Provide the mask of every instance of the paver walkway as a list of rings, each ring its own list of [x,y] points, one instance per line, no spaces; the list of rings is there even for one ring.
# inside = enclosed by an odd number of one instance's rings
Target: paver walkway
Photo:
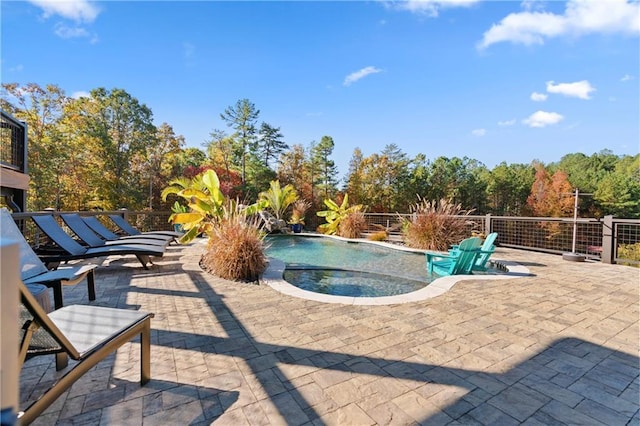
[[[139,386],[139,344],[127,344],[80,379],[39,418],[35,424],[173,425],[177,424],[264,425],[334,425],[475,424],[498,425],[575,424],[640,425],[639,378],[639,269],[595,262],[575,263],[563,261],[560,256],[499,248],[493,257],[523,263],[535,276],[493,281],[463,281],[441,296],[419,302],[386,306],[361,306],[329,304],[289,297],[265,285],[240,284],[218,279],[202,271],[198,265],[201,243],[185,247],[174,247],[148,272],[140,268],[135,258],[117,259],[97,271],[97,300],[94,304],[156,312],[152,325],[152,381],[144,387]],[[21,397],[25,402],[57,377],[52,356],[29,359],[21,373]],[[88,303],[84,284],[65,290],[66,303]]]

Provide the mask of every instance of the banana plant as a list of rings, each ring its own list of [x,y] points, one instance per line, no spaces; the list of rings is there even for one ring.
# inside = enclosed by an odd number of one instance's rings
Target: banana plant
[[[328,210],[320,211],[316,212],[317,216],[325,218],[326,223],[320,225],[319,227],[320,231],[326,234],[332,235],[337,233],[341,222],[343,220],[351,214],[361,212],[364,206],[360,205],[348,206],[348,194],[345,194],[344,198],[341,204],[339,205],[334,201],[330,199],[325,199],[323,203],[327,206]]]
[[[188,212],[176,213],[172,215],[173,223],[182,225],[185,233],[180,239],[180,243],[187,243],[191,241],[201,233],[208,235],[212,232],[216,223],[224,216],[227,199],[220,189],[220,181],[214,170],[208,170],[191,179],[179,178],[170,182],[170,186],[164,189],[161,195],[165,202],[168,195],[173,194],[187,201]]]
[[[271,181],[269,190],[259,193],[259,201],[268,208],[273,211],[274,216],[278,219],[282,219],[288,207],[298,199],[298,195],[292,184],[281,187],[278,180]]]

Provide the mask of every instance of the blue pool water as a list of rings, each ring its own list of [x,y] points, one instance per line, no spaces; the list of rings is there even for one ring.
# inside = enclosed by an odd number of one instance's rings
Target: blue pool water
[[[424,254],[403,251],[367,243],[353,243],[322,237],[284,236],[271,236],[266,238],[266,255],[282,260],[286,265],[284,280],[302,289],[325,294],[359,297],[373,297],[388,296],[408,293],[424,287],[435,278],[427,275]]]

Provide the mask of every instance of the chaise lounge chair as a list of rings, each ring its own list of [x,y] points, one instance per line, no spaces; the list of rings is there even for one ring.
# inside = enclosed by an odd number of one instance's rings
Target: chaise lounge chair
[[[135,228],[128,222],[124,218],[123,216],[113,214],[109,215],[110,219],[125,233],[131,236],[136,235],[141,235],[145,236],[154,235],[168,235],[174,238],[179,238],[185,234],[177,232],[171,231],[154,231],[142,232]]]
[[[130,310],[81,305],[66,306],[47,315],[23,283],[18,282],[22,302],[20,316],[22,327],[18,327],[21,334],[21,341],[19,351],[19,360],[21,367],[26,358],[38,355],[64,353],[79,362],[62,376],[57,379],[39,398],[18,415],[19,424],[25,425],[32,422],[79,378],[99,362],[125,344],[140,335],[141,345],[141,386],[150,381],[150,324],[153,314]]]
[[[95,216],[81,216],[82,220],[97,234],[104,239],[108,241],[113,241],[118,240],[124,242],[131,239],[140,239],[141,236],[145,238],[150,239],[165,241],[169,243],[175,240],[173,236],[162,234],[157,234],[153,233],[144,235],[119,235],[113,232],[108,228]]]
[[[169,244],[170,240],[163,240],[140,237],[126,239],[118,239],[106,241],[93,231],[82,218],[78,213],[67,213],[65,214],[61,214],[61,217],[64,222],[76,235],[86,245],[90,247],[95,247],[128,244],[156,245],[165,246]]]
[[[0,212],[1,237],[15,241],[19,246],[21,279],[26,284],[41,284],[53,289],[54,299],[54,308],[59,310],[63,305],[63,296],[62,285],[74,285],[87,278],[88,296],[90,301],[96,300],[94,271],[97,265],[88,264],[84,265],[59,267],[55,270],[48,270],[47,268],[30,246],[17,226],[10,213],[3,207]]]
[[[473,237],[464,240],[460,243],[457,250],[453,251],[448,254],[436,252],[425,252],[427,265],[427,269],[430,274],[434,272],[442,276],[451,275],[466,274],[470,274],[481,244],[481,238]]]
[[[69,260],[93,258],[114,255],[127,255],[132,254],[136,256],[145,269],[148,269],[147,264],[151,263],[150,256],[162,257],[166,247],[157,245],[145,245],[123,244],[88,248],[83,246],[76,241],[63,230],[52,215],[37,215],[31,217],[36,224],[56,245],[60,249],[53,252],[43,252],[38,254],[45,264],[59,262],[64,262]]]

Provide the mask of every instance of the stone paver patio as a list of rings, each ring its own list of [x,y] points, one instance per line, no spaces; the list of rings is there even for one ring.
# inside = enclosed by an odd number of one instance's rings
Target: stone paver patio
[[[202,244],[186,246],[174,246],[149,270],[142,270],[134,257],[107,259],[97,273],[97,300],[91,304],[154,312],[152,344],[152,382],[139,387],[139,343],[129,343],[86,374],[36,420],[35,424],[161,425],[166,424],[290,425],[519,424],[594,424],[615,425],[640,424],[639,305],[640,269],[594,262],[574,263],[563,261],[560,256],[499,248],[492,257],[522,263],[533,276],[494,281],[464,280],[442,295],[424,301],[382,306],[329,304],[295,298],[278,292],[268,286],[227,282],[203,272],[198,265]],[[58,376],[52,355],[29,359],[21,372],[21,398],[25,404]],[[65,303],[88,303],[85,284],[65,289]]]

